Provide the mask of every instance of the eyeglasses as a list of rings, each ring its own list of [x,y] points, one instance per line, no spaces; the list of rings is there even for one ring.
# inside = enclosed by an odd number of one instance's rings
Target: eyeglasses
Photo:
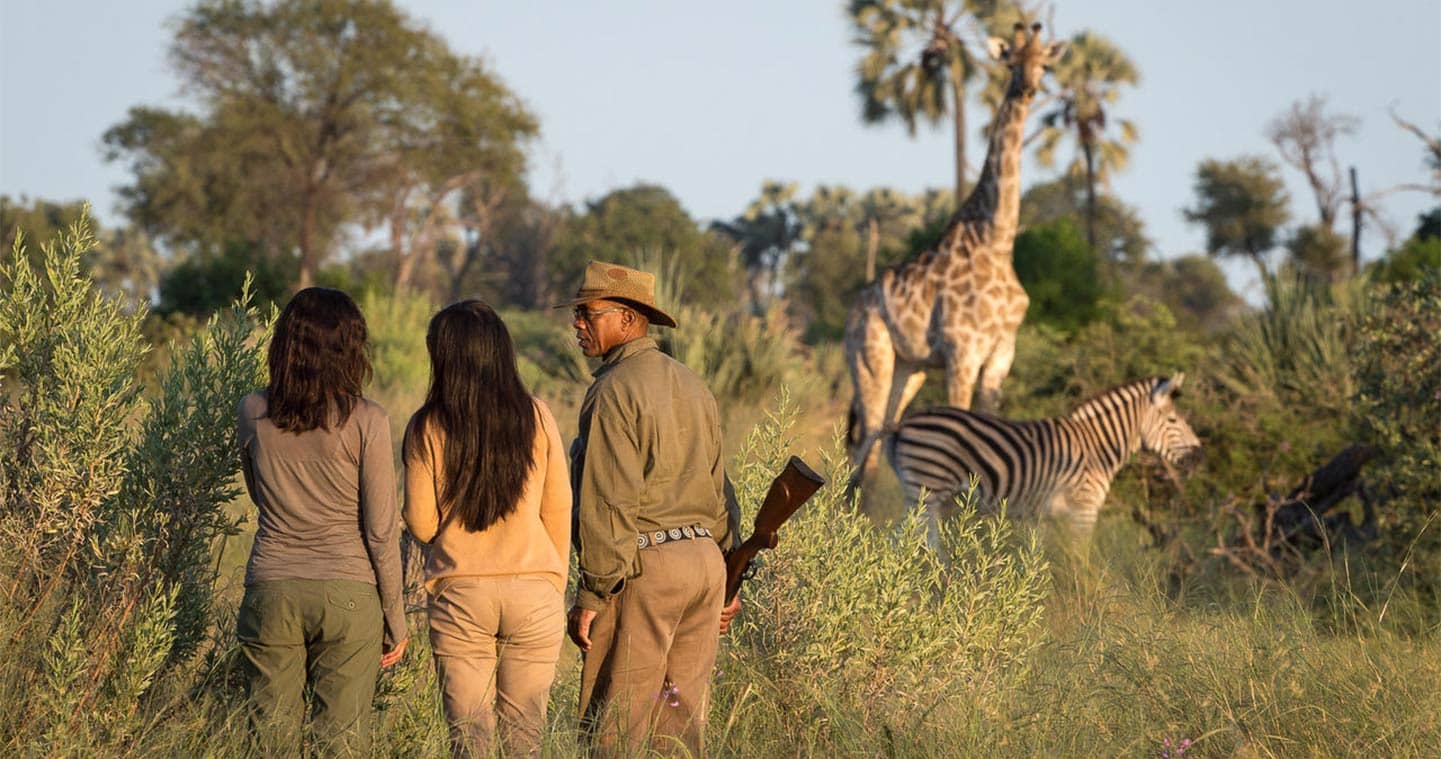
[[[588,310],[582,306],[577,306],[573,311],[573,319],[593,323],[595,318],[608,313],[625,311],[625,307],[613,307],[596,310]]]

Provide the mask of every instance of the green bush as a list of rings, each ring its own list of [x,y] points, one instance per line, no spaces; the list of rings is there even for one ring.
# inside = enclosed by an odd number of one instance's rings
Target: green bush
[[[1424,590],[1429,598],[1432,624],[1441,623],[1441,340],[1441,273],[1433,273],[1418,280],[1387,287],[1361,325],[1356,402],[1358,419],[1366,440],[1379,450],[1375,461],[1367,468],[1367,481],[1380,503],[1378,525],[1385,531],[1383,555],[1390,556],[1410,585]]]
[[[1343,416],[1349,409],[1355,389],[1352,350],[1358,317],[1365,307],[1363,290],[1355,286],[1334,289],[1300,278],[1268,277],[1265,283],[1267,301],[1261,311],[1241,321],[1231,335],[1217,379],[1237,395],[1269,395],[1292,404]]]
[[[1013,256],[1015,271],[1030,300],[1026,318],[1027,324],[1042,324],[1066,331],[1074,331],[1102,316],[1106,299],[1111,295],[1103,275],[1104,260],[1086,241],[1084,234],[1073,221],[1065,217],[1026,230],[1016,237]]]
[[[719,667],[725,673],[712,712],[713,724],[749,718],[745,727],[727,729],[724,750],[738,754],[785,755],[833,749],[849,756],[882,754],[889,734],[912,740],[933,731],[942,717],[954,718],[958,701],[991,695],[1010,686],[1041,639],[1041,611],[1049,574],[1034,534],[1014,532],[1008,520],[967,515],[944,534],[949,563],[927,544],[924,519],[913,514],[892,531],[878,529],[844,497],[845,458],[837,444],[826,458],[827,485],[782,531],[780,544],[745,590],[746,611],[736,624]],[[738,495],[750,518],[793,444],[789,437],[796,411],[783,394],[779,410],[752,432],[733,472]]]
[[[236,493],[233,421],[238,398],[263,380],[258,343],[265,329],[257,314],[241,305],[210,323],[174,360],[152,403],[143,402],[135,376],[146,349],[140,336],[143,308],[128,312],[101,296],[80,273],[80,259],[93,243],[83,220],[41,254],[37,273],[18,251],[0,278],[7,283],[0,299],[0,374],[4,383],[0,427],[0,562],[6,590],[0,601],[0,631],[10,652],[0,668],[0,745],[42,754],[69,755],[121,752],[157,715],[146,713],[147,698],[160,678],[188,661],[210,633],[215,576],[210,559],[216,541],[236,527],[222,509]]]

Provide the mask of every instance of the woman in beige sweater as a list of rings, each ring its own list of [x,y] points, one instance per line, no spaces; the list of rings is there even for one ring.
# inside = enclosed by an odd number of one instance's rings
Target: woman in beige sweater
[[[455,755],[490,755],[497,730],[505,753],[537,753],[565,625],[563,599],[570,534],[571,488],[556,421],[544,403],[526,392],[519,376],[511,338],[502,320],[486,304],[470,299],[445,308],[432,319],[426,336],[432,375],[426,402],[411,418],[404,440],[405,486],[404,520],[415,537],[432,545],[426,565],[430,634]]]

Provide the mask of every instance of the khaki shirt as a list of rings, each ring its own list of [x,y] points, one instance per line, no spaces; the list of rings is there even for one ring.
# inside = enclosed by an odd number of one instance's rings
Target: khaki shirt
[[[639,338],[611,349],[596,372],[580,409],[578,437],[571,449],[580,581],[576,604],[582,608],[599,611],[627,580],[640,574],[638,534],[696,524],[711,529],[718,546],[731,547],[734,535],[723,466],[718,409],[713,395],[690,369],[660,351],[652,338]]]

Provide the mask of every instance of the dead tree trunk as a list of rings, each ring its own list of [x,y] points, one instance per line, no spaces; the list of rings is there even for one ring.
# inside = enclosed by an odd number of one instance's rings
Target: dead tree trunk
[[[1307,477],[1278,505],[1269,501],[1255,506],[1266,531],[1261,537],[1271,544],[1289,544],[1296,547],[1324,545],[1333,541],[1345,526],[1355,527],[1348,514],[1326,514],[1336,505],[1351,495],[1361,493],[1361,467],[1374,456],[1375,450],[1365,445],[1352,445]],[[1374,528],[1363,521],[1360,529]],[[1369,503],[1362,502],[1369,513]]]
[[[1236,519],[1240,530],[1229,543],[1222,537],[1210,551],[1249,573],[1286,574],[1286,558],[1299,556],[1302,552],[1371,540],[1376,534],[1374,509],[1361,478],[1361,469],[1375,454],[1374,448],[1353,444],[1305,478],[1284,498],[1269,497],[1246,510],[1234,502],[1224,508]],[[1348,511],[1329,512],[1353,494],[1359,498],[1363,509],[1362,523],[1356,524]]]

